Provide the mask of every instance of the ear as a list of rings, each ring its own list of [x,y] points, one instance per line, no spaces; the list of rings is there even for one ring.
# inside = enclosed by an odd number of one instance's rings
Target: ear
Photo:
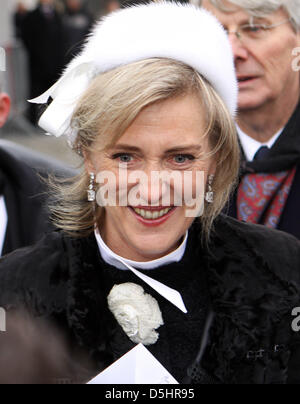
[[[0,128],[3,127],[7,120],[10,112],[11,101],[8,95],[4,93],[0,93]]]
[[[95,168],[91,158],[90,154],[89,154],[85,151],[83,151],[83,153],[85,169],[88,175],[92,174],[90,173],[95,173]]]
[[[210,162],[208,170],[208,176],[212,175],[215,176],[217,171],[218,162],[219,158],[219,152],[213,156],[213,157]]]

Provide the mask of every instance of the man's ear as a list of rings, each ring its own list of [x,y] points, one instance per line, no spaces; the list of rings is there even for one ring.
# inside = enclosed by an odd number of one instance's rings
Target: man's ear
[[[3,93],[0,93],[0,128],[3,127],[7,120],[10,112],[11,103],[10,98],[7,94]]]

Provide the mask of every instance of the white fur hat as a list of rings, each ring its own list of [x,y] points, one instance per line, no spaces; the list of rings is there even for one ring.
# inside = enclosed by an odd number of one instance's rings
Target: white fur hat
[[[76,134],[71,134],[70,122],[79,99],[88,88],[92,79],[97,75],[115,68],[141,60],[156,57],[168,58],[180,61],[194,68],[209,81],[224,101],[233,117],[236,112],[238,89],[234,66],[233,56],[228,37],[221,25],[209,12],[193,5],[162,1],[155,3],[133,6],[113,13],[105,18],[96,25],[83,50],[69,65],[59,81],[44,94],[31,102],[42,104],[48,102],[49,96],[54,100],[41,117],[39,124],[45,131],[58,137],[66,133],[72,140]]]

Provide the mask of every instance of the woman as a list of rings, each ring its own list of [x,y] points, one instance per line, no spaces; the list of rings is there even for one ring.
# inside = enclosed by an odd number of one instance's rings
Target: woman
[[[292,310],[299,305],[298,295],[300,250],[298,241],[287,235],[257,226],[240,223],[221,214],[238,174],[239,152],[233,119],[236,104],[237,88],[229,42],[222,28],[209,13],[193,7],[164,2],[134,7],[117,12],[100,23],[80,56],[73,61],[58,84],[37,101],[54,99],[40,120],[41,127],[57,136],[67,134],[74,149],[84,157],[84,172],[71,183],[56,185],[56,198],[52,205],[53,216],[60,231],[45,236],[36,246],[14,253],[0,261],[0,306],[6,309],[8,318],[15,309],[24,309],[35,318],[54,325],[67,340],[67,359],[62,359],[64,371],[52,375],[83,383],[107,367],[139,343],[143,343],[179,382],[212,383],[284,383],[300,381],[297,369],[297,333],[292,330]],[[76,357],[75,366],[69,364],[69,360]]]

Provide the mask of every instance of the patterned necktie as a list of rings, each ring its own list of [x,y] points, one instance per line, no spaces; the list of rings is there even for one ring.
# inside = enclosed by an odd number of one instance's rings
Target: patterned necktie
[[[259,224],[263,224],[270,228],[277,228],[292,186],[297,169],[295,166],[292,170],[279,173],[271,173],[269,174],[257,173],[245,175],[242,180],[238,190],[237,206],[238,210],[238,219],[247,222]]]

